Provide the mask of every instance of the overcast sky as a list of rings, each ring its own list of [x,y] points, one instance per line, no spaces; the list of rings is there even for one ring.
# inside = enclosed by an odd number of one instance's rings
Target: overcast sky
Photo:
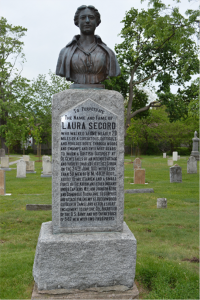
[[[82,5],[93,5],[98,9],[101,15],[101,23],[95,31],[109,47],[114,50],[115,43],[120,43],[121,39],[118,35],[122,27],[121,21],[124,17],[126,12],[133,6],[138,9],[147,8],[148,1],[144,1],[141,5],[140,0],[90,0],[88,3],[82,0],[0,0],[0,14],[7,19],[9,24],[22,26],[28,29],[24,42],[24,52],[27,60],[24,65],[23,69],[22,76],[31,79],[36,78],[40,74],[47,74],[50,68],[54,73],[55,71],[58,55],[61,49],[72,39],[74,35],[79,34],[79,28],[75,26],[73,20],[76,9]],[[197,0],[187,1],[189,0],[181,0],[180,9],[182,14],[188,9],[198,9],[199,4]],[[171,0],[164,0],[165,4],[171,3],[174,6],[179,5]]]

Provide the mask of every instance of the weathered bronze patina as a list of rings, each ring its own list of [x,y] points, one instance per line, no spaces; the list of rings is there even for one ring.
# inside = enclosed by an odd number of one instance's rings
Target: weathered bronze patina
[[[80,28],[80,35],[76,35],[60,52],[56,69],[56,74],[62,77],[66,77],[66,79],[75,83],[73,88],[81,88],[85,87],[88,88],[92,87],[97,88],[102,88],[101,82],[105,80],[108,76],[113,77],[120,75],[120,69],[114,52],[103,43],[100,37],[94,34],[96,28],[101,22],[100,15],[97,9],[93,6],[87,6],[83,5],[77,9],[74,19],[74,24]]]

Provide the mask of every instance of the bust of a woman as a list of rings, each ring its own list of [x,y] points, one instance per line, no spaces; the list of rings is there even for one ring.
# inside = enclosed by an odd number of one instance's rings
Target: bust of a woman
[[[120,75],[120,69],[115,55],[113,51],[106,46],[102,41],[100,37],[94,34],[96,28],[101,22],[100,15],[98,11],[95,7],[91,6],[87,6],[83,5],[77,9],[74,17],[74,21],[75,25],[79,27],[80,31],[80,35],[76,35],[71,42],[66,45],[60,52],[57,64],[56,71],[56,75],[64,77],[68,80],[73,82],[77,84],[97,84],[103,81],[108,77],[114,77]]]

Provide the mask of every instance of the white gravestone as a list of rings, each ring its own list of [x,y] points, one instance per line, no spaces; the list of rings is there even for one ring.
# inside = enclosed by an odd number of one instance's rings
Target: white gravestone
[[[163,158],[166,158],[166,153],[163,153]]]
[[[9,169],[9,157],[7,156],[3,157],[1,157],[1,168],[4,169]]]
[[[173,152],[173,161],[177,161],[178,159],[178,152],[174,151],[176,152]]]
[[[197,161],[195,157],[191,156],[190,156],[187,162],[187,173],[192,174],[197,173]]]
[[[42,157],[42,168],[43,170],[43,166],[44,160],[49,159],[50,161],[50,156],[44,155]]]
[[[25,161],[29,161],[30,160],[30,156],[28,155],[23,155],[23,160]]]
[[[61,288],[66,289],[86,289],[92,287],[105,287],[118,286],[130,289],[134,283],[136,258],[136,239],[123,220],[124,199],[124,98],[116,91],[84,89],[86,90],[65,90],[53,96],[52,108],[52,222],[43,223],[41,229],[37,246],[33,270],[33,275],[39,290],[48,290]]]
[[[51,163],[50,158],[44,158],[43,163],[43,175],[42,173],[41,177],[52,177],[52,161]]]
[[[26,177],[26,162],[22,159],[20,159],[17,163],[17,176],[15,177],[19,178],[23,178]]]
[[[168,159],[168,166],[173,166],[173,159]]]
[[[26,173],[36,173],[35,170],[35,161],[26,161]]]

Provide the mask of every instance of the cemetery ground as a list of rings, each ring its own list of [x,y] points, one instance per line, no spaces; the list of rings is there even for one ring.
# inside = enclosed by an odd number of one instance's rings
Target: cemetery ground
[[[124,189],[154,188],[154,193],[134,194],[125,194],[124,218],[137,240],[137,257],[135,281],[140,293],[140,299],[199,299],[198,283],[199,265],[199,196],[198,174],[187,174],[187,157],[183,157],[177,162],[182,168],[182,183],[169,183],[169,168],[166,160],[159,156],[142,156],[142,166],[146,171],[146,185],[133,185],[133,166],[130,156],[125,156]],[[35,162],[36,174],[27,174],[25,178],[16,178],[16,170],[6,171],[6,193],[11,193],[11,196],[0,196],[1,206],[1,234],[0,238],[1,252],[1,284],[0,299],[30,299],[33,286],[32,270],[36,246],[41,224],[51,220],[51,211],[26,211],[26,204],[51,204],[51,178],[41,178],[41,162]],[[157,209],[157,198],[167,198],[167,209]],[[36,156],[31,155],[30,160],[38,160]],[[13,164],[12,169],[17,167]]]

